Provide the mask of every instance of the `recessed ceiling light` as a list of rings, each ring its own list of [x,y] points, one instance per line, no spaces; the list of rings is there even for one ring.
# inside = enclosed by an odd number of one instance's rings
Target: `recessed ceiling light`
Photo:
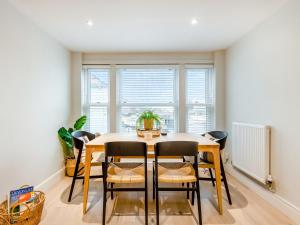
[[[86,24],[90,27],[92,27],[94,24],[92,20],[90,19],[89,18],[86,22]]]
[[[198,22],[197,18],[193,18],[190,23],[193,25],[199,24],[198,23]]]

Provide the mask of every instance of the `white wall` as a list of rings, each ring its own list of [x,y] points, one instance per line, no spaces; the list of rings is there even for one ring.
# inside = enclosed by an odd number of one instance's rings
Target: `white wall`
[[[73,52],[74,53],[71,53],[71,91],[72,92],[71,99],[71,121],[76,121],[81,115],[82,99],[81,101],[82,96],[81,91],[81,80],[82,60],[82,54]]]
[[[0,201],[9,190],[24,184],[30,184],[37,185],[63,167],[63,156],[57,138],[57,131],[60,126],[66,124],[68,120],[70,105],[70,78],[69,73],[70,63],[69,52],[43,32],[15,10],[7,1],[0,1],[0,99],[0,122],[1,126],[0,137]]]
[[[222,51],[218,51],[214,52],[214,62],[215,76],[216,100],[215,104],[216,104],[215,112],[216,120],[216,130],[224,130],[225,128],[225,50],[220,50]]]
[[[231,123],[235,121],[272,125],[272,130],[271,171],[274,176],[276,184],[277,195],[290,203],[299,210],[300,206],[300,197],[299,193],[300,187],[299,171],[300,159],[299,131],[300,127],[300,88],[299,90],[300,80],[300,0],[290,0],[281,10],[229,48],[226,57],[227,65],[226,80],[226,123],[227,129],[231,129]]]

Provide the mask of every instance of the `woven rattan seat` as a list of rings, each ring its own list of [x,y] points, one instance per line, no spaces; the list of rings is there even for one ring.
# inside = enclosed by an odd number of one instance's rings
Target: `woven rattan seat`
[[[212,163],[211,163],[204,161],[200,160],[198,163],[198,166],[201,168],[214,168],[214,164]]]
[[[108,167],[107,176],[107,182],[112,183],[141,183],[145,182],[144,168],[144,164],[142,163],[113,163]]]
[[[144,192],[145,225],[148,225],[148,201],[147,168],[147,144],[143,142],[133,141],[116,141],[112,142],[105,142],[105,160],[102,164],[103,178],[103,206],[102,221],[102,225],[105,225],[106,221],[106,212],[107,192],[111,192],[111,199],[113,199],[114,192]],[[121,157],[143,158],[143,163],[129,162],[114,162],[108,158],[112,157],[118,160],[118,157],[123,158]],[[141,183],[138,185],[128,185],[129,184],[136,184]],[[123,184],[128,184],[126,185],[121,185]]]
[[[197,180],[196,176],[195,175],[195,171],[191,163],[184,163],[180,162],[176,163],[172,162],[173,163],[159,163],[158,166],[158,180],[159,182],[168,183],[179,183],[196,182]]]
[[[198,181],[199,177],[198,172],[198,142],[188,141],[166,141],[156,143],[154,147],[155,153],[154,169],[153,178],[153,199],[156,199],[155,203],[156,207],[156,225],[159,225],[159,213],[160,215],[159,207],[160,203],[159,198],[159,191],[174,191],[178,192],[187,191],[187,196],[190,190],[197,194],[198,215],[199,221],[199,225],[202,225],[201,209],[200,194],[200,186]],[[166,162],[162,157],[181,157],[188,156],[193,158],[193,163],[189,162]],[[168,185],[161,186],[160,183],[168,183]],[[193,197],[192,199],[192,205],[194,204]],[[178,184],[176,185],[170,185],[172,184]],[[187,187],[184,186],[185,183]]]

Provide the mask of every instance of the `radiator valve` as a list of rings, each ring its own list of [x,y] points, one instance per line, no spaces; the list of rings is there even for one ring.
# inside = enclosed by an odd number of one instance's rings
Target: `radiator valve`
[[[267,177],[267,183],[272,183],[273,181],[272,176],[269,174]]]
[[[267,175],[266,184],[269,190],[273,192],[275,192],[274,186],[274,182],[272,176],[270,174],[268,176]]]

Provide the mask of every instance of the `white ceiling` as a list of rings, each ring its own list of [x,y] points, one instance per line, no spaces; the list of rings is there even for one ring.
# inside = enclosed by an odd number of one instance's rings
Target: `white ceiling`
[[[43,29],[69,49],[75,51],[94,52],[98,51],[107,52],[145,52],[202,51],[209,51],[226,48],[279,9],[288,0],[9,0],[18,9],[29,17]],[[196,25],[191,25],[190,20],[196,16],[200,22]],[[94,21],[94,27],[88,27],[85,22],[90,18]]]

